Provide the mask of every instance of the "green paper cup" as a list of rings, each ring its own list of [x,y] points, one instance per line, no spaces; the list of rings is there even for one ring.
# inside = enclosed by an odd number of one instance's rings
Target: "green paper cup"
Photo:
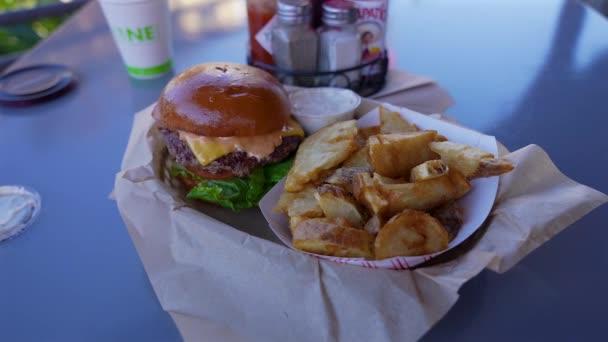
[[[139,79],[147,79],[159,77],[172,70],[172,44],[171,39],[170,16],[167,0],[99,0],[102,9],[129,75]]]

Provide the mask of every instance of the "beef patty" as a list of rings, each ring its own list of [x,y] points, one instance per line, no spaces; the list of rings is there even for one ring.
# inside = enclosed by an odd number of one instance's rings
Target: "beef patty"
[[[296,150],[302,139],[300,136],[294,136],[284,137],[281,143],[268,157],[261,160],[242,151],[236,151],[225,155],[217,159],[205,166],[200,165],[191,149],[185,141],[180,138],[178,132],[164,128],[159,127],[159,131],[163,134],[170,154],[175,158],[176,162],[182,165],[192,172],[204,177],[211,175],[217,178],[222,178],[243,177],[248,175],[257,167],[281,161],[287,157]]]

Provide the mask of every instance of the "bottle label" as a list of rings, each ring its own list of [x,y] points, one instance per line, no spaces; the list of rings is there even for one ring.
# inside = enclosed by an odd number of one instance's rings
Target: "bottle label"
[[[255,37],[256,41],[269,53],[272,54],[272,31],[277,21],[277,16],[275,15],[268,22],[263,28],[259,30]]]
[[[362,50],[362,54],[361,59],[362,63],[370,62],[384,55],[385,51],[385,40],[387,17],[387,10],[388,0],[351,0],[357,11],[357,18],[356,25],[360,35]],[[363,75],[369,75],[379,73],[379,66],[375,65],[370,67],[366,67],[362,72]]]

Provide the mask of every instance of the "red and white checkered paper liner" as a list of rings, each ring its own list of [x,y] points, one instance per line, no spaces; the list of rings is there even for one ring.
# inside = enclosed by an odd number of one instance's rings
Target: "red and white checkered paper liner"
[[[428,255],[409,257],[397,257],[381,260],[367,260],[363,258],[351,258],[335,257],[302,252],[324,259],[340,263],[372,268],[382,268],[400,270],[409,269],[433,258],[455,247],[472,235],[483,223],[491,211],[498,189],[499,176],[472,180],[472,190],[458,202],[464,211],[464,222],[463,226],[454,240],[450,242],[448,249],[438,253]],[[386,104],[382,104],[386,108],[398,112],[406,119],[422,129],[436,130],[450,140],[476,147],[498,156],[498,147],[494,137],[486,135],[425,115],[406,109]],[[287,216],[273,211],[283,191],[283,181],[273,187],[270,191],[260,202],[260,208],[271,228],[280,240],[293,249],[292,239]],[[376,125],[380,122],[377,108],[358,119],[358,127],[364,127]]]

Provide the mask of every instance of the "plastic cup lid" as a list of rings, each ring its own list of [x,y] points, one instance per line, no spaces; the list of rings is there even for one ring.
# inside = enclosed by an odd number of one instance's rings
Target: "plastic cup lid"
[[[40,212],[41,206],[41,199],[39,194],[34,190],[28,187],[11,185],[9,186],[0,186],[0,242],[11,238],[17,235],[34,222]]]
[[[58,65],[36,65],[17,69],[0,76],[0,102],[18,102],[36,100],[55,94],[63,90],[73,82],[74,78],[74,74],[71,70],[64,66]]]

